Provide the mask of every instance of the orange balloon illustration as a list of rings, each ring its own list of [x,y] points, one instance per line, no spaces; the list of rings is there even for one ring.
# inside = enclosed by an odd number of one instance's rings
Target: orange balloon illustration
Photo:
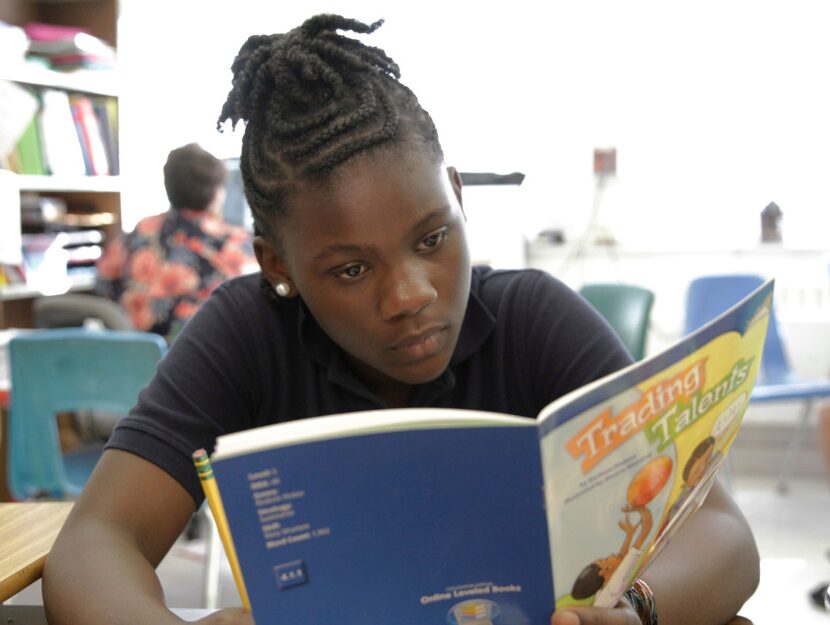
[[[672,459],[664,455],[653,459],[643,466],[630,483],[627,494],[627,499],[629,504],[636,507],[643,506],[655,498],[670,477],[672,469]]]

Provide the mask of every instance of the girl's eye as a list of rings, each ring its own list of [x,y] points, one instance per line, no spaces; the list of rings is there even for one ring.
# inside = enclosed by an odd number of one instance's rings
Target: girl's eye
[[[446,239],[447,235],[447,228],[442,228],[442,229],[429,235],[422,240],[419,246],[419,250],[433,250],[441,246]]]
[[[349,265],[340,269],[335,272],[335,276],[349,280],[353,280],[363,275],[368,269],[368,265],[361,263],[358,263]]]

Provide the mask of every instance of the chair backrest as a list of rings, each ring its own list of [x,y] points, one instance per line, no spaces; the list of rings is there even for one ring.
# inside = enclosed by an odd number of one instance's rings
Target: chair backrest
[[[79,328],[60,328],[34,331],[15,336],[9,341],[9,357],[11,392],[8,425],[8,471],[9,489],[15,498],[21,499],[45,493],[62,498],[74,490],[67,480],[60,448],[56,420],[56,413],[98,409],[125,415],[136,402],[139,390],[149,382],[159,361],[167,349],[167,344],[161,336],[152,333]]]
[[[761,276],[754,274],[725,274],[702,276],[691,281],[687,290],[683,331],[685,335],[695,330],[706,323],[750,293],[766,280]],[[780,336],[773,306],[771,311],[759,374],[758,384],[784,383],[790,380],[792,376],[791,367]]]
[[[579,288],[579,293],[609,322],[636,361],[644,357],[650,317],[654,301],[654,292],[641,286],[615,283],[588,283]]]
[[[33,314],[35,325],[40,328],[76,327],[85,325],[86,320],[91,319],[99,320],[107,328],[117,330],[133,330],[134,326],[127,313],[116,303],[102,296],[87,294],[64,294],[54,296],[44,297],[35,299],[33,305]]]

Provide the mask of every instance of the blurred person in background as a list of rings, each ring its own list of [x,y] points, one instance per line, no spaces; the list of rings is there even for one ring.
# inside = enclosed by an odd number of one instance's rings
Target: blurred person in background
[[[110,244],[97,264],[96,292],[119,303],[127,313],[136,329],[161,334],[170,343],[215,288],[225,280],[242,274],[247,266],[256,266],[250,234],[245,229],[223,222],[221,212],[225,197],[226,169],[223,162],[196,144],[192,143],[170,151],[164,167],[164,184],[171,207],[165,212],[142,219],[131,233],[117,239]]]

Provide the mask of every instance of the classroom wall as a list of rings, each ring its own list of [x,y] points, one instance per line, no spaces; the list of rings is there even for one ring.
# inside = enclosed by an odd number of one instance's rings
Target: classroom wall
[[[388,23],[370,38],[400,62],[404,78],[436,119],[449,160],[464,171],[525,171],[522,230],[532,234],[545,227],[561,228],[573,239],[585,228],[596,196],[591,156],[595,147],[615,146],[618,151],[618,175],[602,204],[600,214],[622,243],[635,247],[682,238],[685,243],[723,249],[752,245],[759,238],[759,213],[769,201],[776,201],[784,212],[785,243],[798,247],[824,246],[829,219],[830,188],[827,184],[830,95],[822,79],[830,42],[824,33],[826,8],[819,0],[781,2],[745,0],[666,3],[655,0],[558,2],[394,3],[366,0],[338,2],[269,3],[256,0],[122,0],[119,34],[120,67],[123,73],[122,117],[125,227],[143,215],[166,207],[159,173],[168,149],[194,139],[223,156],[238,153],[238,137],[216,134],[215,121],[230,84],[229,64],[247,34],[282,31],[316,12],[334,10],[368,21],[384,16]]]

